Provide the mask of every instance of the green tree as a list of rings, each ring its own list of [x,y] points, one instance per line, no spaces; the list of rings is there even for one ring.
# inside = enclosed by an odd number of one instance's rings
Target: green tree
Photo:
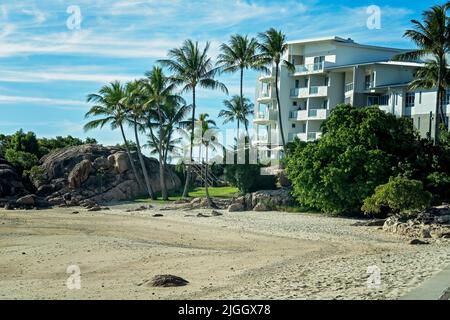
[[[251,38],[237,34],[231,36],[231,38],[228,44],[225,43],[220,46],[221,53],[219,54],[217,64],[222,72],[227,73],[234,73],[238,71],[240,72],[240,99],[235,101],[242,103],[241,109],[245,109],[243,104],[245,101],[243,92],[244,70],[258,70],[262,71],[266,69],[260,63],[257,55],[258,43],[255,38]]]
[[[293,153],[288,155],[286,162],[288,178],[292,181],[294,188],[293,192],[300,204],[319,209],[326,213],[338,214],[349,213],[359,213],[364,199],[372,195],[376,187],[387,182],[389,177],[402,172],[399,163],[410,164],[415,157],[419,140],[411,122],[407,119],[397,118],[393,115],[385,113],[376,107],[372,107],[361,109],[339,104],[333,111],[323,126],[324,135],[320,140],[306,144],[298,144]]]
[[[5,159],[13,165],[17,170],[20,174],[21,174],[39,164],[39,161],[37,157],[33,154],[28,152],[15,150],[13,149],[7,149],[5,153]]]
[[[166,77],[160,67],[153,67],[153,69],[146,73],[147,78],[141,81],[143,87],[144,103],[145,108],[155,109],[156,119],[158,123],[158,138],[154,137],[151,125],[150,128],[150,136],[153,143],[158,143],[158,145],[155,149],[159,158],[159,168],[161,184],[162,196],[163,200],[168,200],[168,194],[166,184],[166,179],[165,174],[166,170],[165,165],[165,147],[171,146],[165,144],[167,132],[167,124],[164,118],[163,110],[163,106],[167,105],[171,105],[179,103],[184,103],[183,99],[179,96],[174,94],[175,85],[170,83],[170,79]]]
[[[191,40],[186,40],[180,48],[171,49],[168,53],[168,59],[158,60],[161,64],[169,69],[173,74],[170,78],[173,83],[182,87],[181,93],[190,91],[192,94],[192,125],[190,148],[190,161],[192,161],[193,151],[194,127],[194,123],[196,108],[196,93],[197,87],[215,90],[219,89],[228,94],[228,90],[224,84],[214,79],[218,71],[208,54],[210,46],[209,41],[203,49],[200,49],[198,43]],[[192,171],[190,165],[187,170],[186,180],[183,193],[183,197],[187,199]]]
[[[237,136],[239,140],[240,134],[240,123],[243,124],[248,137],[248,130],[249,120],[246,118],[254,114],[253,108],[254,106],[248,98],[244,98],[242,102],[240,96],[235,95],[229,100],[224,100],[223,103],[225,108],[219,112],[218,116],[224,118],[223,124],[225,124],[236,121],[237,125]]]
[[[146,115],[146,111],[144,107],[145,99],[141,92],[142,86],[140,81],[135,80],[127,83],[125,87],[125,97],[122,98],[121,102],[125,105],[127,121],[134,131],[135,136],[136,148],[140,164],[148,194],[151,199],[156,199],[156,195],[153,191],[145,162],[142,153],[139,136],[139,131],[145,132],[145,127],[142,123],[145,119]]]
[[[280,31],[272,28],[258,35],[260,41],[258,45],[259,51],[258,60],[258,64],[272,67],[273,65],[275,68],[275,86],[278,114],[278,127],[279,127],[282,140],[283,150],[286,150],[286,146],[282,122],[282,109],[280,101],[278,83],[280,68],[283,65],[287,67],[290,71],[296,70],[293,64],[282,58],[288,49],[288,45],[286,41],[286,36]]]
[[[450,2],[443,5],[436,5],[422,13],[423,22],[416,20],[411,20],[413,28],[406,31],[404,36],[412,40],[417,45],[418,50],[398,55],[396,58],[400,60],[415,60],[426,57],[428,61],[424,67],[420,68],[416,74],[416,80],[412,82],[410,86],[412,89],[423,88],[437,88],[437,95],[435,113],[435,144],[438,144],[439,140],[440,123],[445,123],[445,114],[443,108],[443,102],[446,89],[450,84],[450,73],[447,65],[446,56],[449,52],[450,46],[450,19],[447,14],[450,7]]]
[[[92,120],[85,124],[84,129],[86,131],[98,128],[102,129],[105,125],[109,124],[112,130],[119,128],[122,136],[126,151],[136,179],[141,188],[144,187],[137,173],[137,172],[124,131],[124,125],[127,119],[127,110],[123,104],[123,100],[126,96],[124,87],[120,82],[116,81],[102,87],[98,93],[88,95],[87,100],[88,103],[96,103],[85,115],[86,118],[93,117],[101,117],[98,119]]]
[[[430,192],[424,190],[422,182],[417,180],[411,180],[398,176],[394,178],[392,176],[387,183],[376,187],[374,194],[364,200],[364,203],[361,209],[367,215],[372,215],[383,218],[390,214],[402,213],[402,212],[414,210],[422,210],[429,206],[431,201],[432,196]]]

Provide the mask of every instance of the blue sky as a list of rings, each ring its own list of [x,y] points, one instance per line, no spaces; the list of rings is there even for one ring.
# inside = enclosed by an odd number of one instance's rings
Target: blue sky
[[[96,91],[104,84],[115,79],[125,81],[140,77],[160,58],[164,58],[168,49],[179,46],[183,40],[188,38],[202,42],[211,41],[211,56],[217,55],[219,45],[235,33],[254,35],[271,27],[281,29],[287,34],[288,40],[333,35],[352,38],[361,43],[409,48],[412,44],[401,36],[412,18],[419,18],[423,10],[437,3],[433,1],[322,1],[307,0],[303,1],[187,0],[24,0],[0,0],[0,132],[10,134],[21,128],[34,131],[40,136],[72,135],[80,137],[93,136],[106,145],[120,142],[120,134],[107,129],[83,133],[84,113],[90,108],[85,102],[86,95]],[[216,118],[226,96],[222,93],[200,90],[198,105],[200,110]],[[368,15],[366,10],[371,4],[381,7],[381,30],[369,30],[366,25]],[[80,7],[82,19],[80,29],[68,29],[66,21],[72,15],[66,11],[71,4]],[[237,74],[220,78],[228,87],[232,95],[238,93],[239,80]],[[256,74],[247,71],[245,79],[245,93],[253,99]]]

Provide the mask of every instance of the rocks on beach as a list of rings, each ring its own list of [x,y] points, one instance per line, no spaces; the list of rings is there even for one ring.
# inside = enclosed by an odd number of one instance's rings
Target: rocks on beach
[[[444,204],[444,205],[433,207],[424,211],[407,215],[397,215],[389,217],[385,222],[383,226],[384,231],[393,233],[412,238],[426,239],[435,238],[433,239],[450,238],[450,204]]]
[[[186,286],[190,282],[180,277],[173,275],[157,275],[153,277],[153,278],[149,283],[150,286],[157,287],[173,287]]]
[[[287,188],[284,188],[276,190],[263,190],[251,193],[234,199],[230,206],[228,208],[228,212],[251,211],[268,211],[275,210],[280,207],[286,207],[291,205],[294,203],[294,199],[291,194],[291,190]]]
[[[141,181],[137,181],[131,167],[130,161],[127,154],[118,148],[98,145],[83,145],[57,150],[41,158],[42,175],[33,177],[32,181],[39,195],[45,198],[53,206],[75,206],[82,205],[83,201],[89,200],[95,203],[102,203],[114,201],[130,200],[146,194],[146,188],[142,182],[143,178],[137,157],[133,153],[133,159]],[[153,192],[160,192],[159,164],[156,159],[143,157],[148,171]],[[182,183],[170,167],[166,175],[167,179],[166,184],[169,190],[177,189]]]

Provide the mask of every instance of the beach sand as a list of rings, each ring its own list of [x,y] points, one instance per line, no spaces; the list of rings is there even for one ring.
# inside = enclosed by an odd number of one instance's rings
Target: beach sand
[[[108,211],[88,212],[82,208],[60,208],[48,210],[13,211],[0,210],[0,298],[5,299],[394,299],[398,298],[450,264],[450,240],[432,241],[430,245],[413,246],[408,244],[408,240],[385,232],[376,227],[351,226],[356,220],[327,217],[321,215],[273,212],[245,212],[229,213],[222,210],[223,216],[197,217],[198,213],[210,214],[211,210],[196,210],[188,211],[162,210],[160,205],[146,211],[127,213],[128,208],[138,208],[137,204],[112,205]],[[157,274],[171,274],[179,276],[191,282],[186,286],[173,288],[153,288],[148,283]],[[81,271],[81,290],[69,290],[65,284],[70,274],[66,273],[69,265],[78,265]],[[376,266],[381,272],[381,285],[367,286],[369,266]],[[152,217],[154,213],[163,214],[163,217]]]

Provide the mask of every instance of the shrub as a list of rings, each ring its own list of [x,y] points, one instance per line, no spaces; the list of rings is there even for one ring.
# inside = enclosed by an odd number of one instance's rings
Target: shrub
[[[287,174],[293,185],[293,194],[301,205],[318,209],[325,213],[340,214],[361,213],[361,209],[364,199],[372,195],[376,187],[387,182],[390,176],[395,176],[401,172],[397,164],[403,160],[414,158],[417,149],[418,139],[411,122],[406,119],[397,118],[393,115],[385,113],[376,107],[362,108],[356,108],[346,105],[340,105],[333,110],[330,116],[323,124],[323,137],[317,141],[306,143],[297,143],[295,148],[291,148],[285,163]]]
[[[391,177],[388,183],[378,186],[372,196],[365,199],[361,210],[367,215],[371,215],[379,217],[385,217],[389,214],[415,210],[421,210],[430,205],[432,194],[424,190],[422,182],[417,180],[410,180],[399,176],[394,178]]]
[[[426,186],[429,191],[434,195],[437,202],[445,200],[450,200],[450,176],[443,172],[434,172],[427,176],[427,182]]]
[[[261,190],[271,190],[276,189],[276,176],[262,175],[260,174],[262,166],[254,164],[237,164],[235,165],[227,165],[225,168],[225,178],[227,182],[239,189],[241,193],[247,193],[256,191]]]
[[[38,158],[33,154],[26,152],[22,151],[18,151],[11,149],[7,149],[5,153],[5,159],[13,165],[18,171],[21,175],[25,170],[29,170],[34,166],[38,165]]]

